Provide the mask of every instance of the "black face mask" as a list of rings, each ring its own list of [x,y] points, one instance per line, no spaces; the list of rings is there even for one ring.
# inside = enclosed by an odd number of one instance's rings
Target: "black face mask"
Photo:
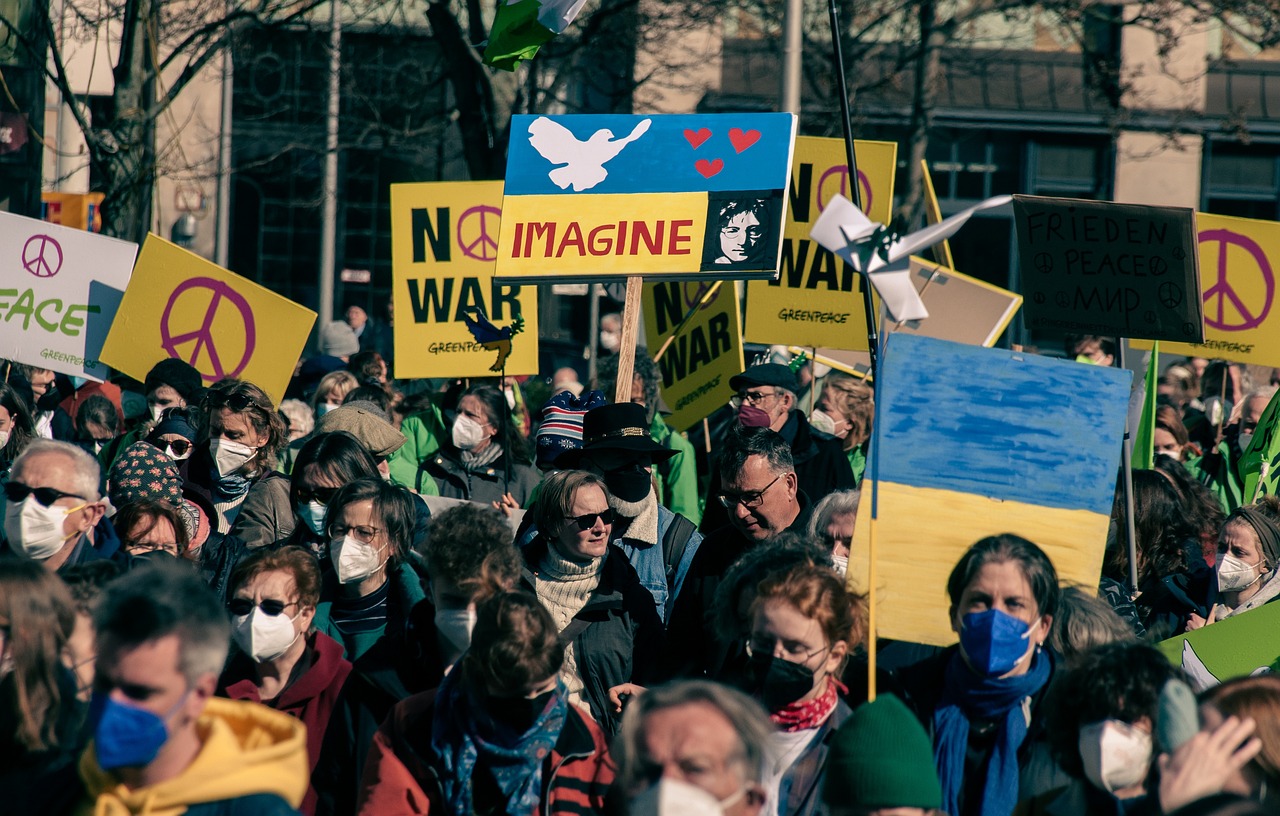
[[[519,697],[501,697],[489,696],[486,701],[485,709],[493,720],[521,734],[529,730],[546,709],[556,689],[551,689],[533,698]]]
[[[775,712],[796,701],[812,690],[815,683],[815,673],[802,664],[790,662],[770,655],[752,655],[750,672],[753,682],[753,693],[757,695],[768,711]]]
[[[642,467],[638,465],[632,465],[616,470],[607,471],[602,475],[606,485],[611,493],[626,502],[637,502],[645,498],[650,491],[652,483],[650,474]]]

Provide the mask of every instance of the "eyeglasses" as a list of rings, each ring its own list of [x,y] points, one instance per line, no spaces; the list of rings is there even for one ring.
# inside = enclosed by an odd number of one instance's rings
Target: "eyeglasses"
[[[299,601],[287,602],[276,599],[264,599],[255,604],[251,599],[243,598],[233,598],[228,603],[228,609],[234,615],[240,616],[249,614],[255,606],[268,616],[274,617],[282,614],[286,608],[298,605]]]
[[[242,412],[254,404],[252,396],[242,393],[225,394],[216,392],[210,392],[202,399],[202,408],[207,410],[225,407],[236,412]]]
[[[185,439],[178,439],[160,443],[164,447],[160,448],[165,452],[172,456],[181,457],[185,456],[192,450],[192,443]]]
[[[580,531],[587,531],[595,527],[598,518],[603,525],[608,526],[613,524],[615,516],[612,508],[608,508],[598,513],[591,513],[578,516],[565,516],[566,521],[574,521]]]
[[[50,487],[43,487],[33,488],[20,482],[10,481],[5,484],[3,488],[6,499],[12,503],[19,503],[25,500],[28,495],[34,495],[38,503],[46,507],[50,507],[58,500],[66,498],[72,498],[84,501],[90,500],[77,494],[64,492]]]
[[[328,526],[328,531],[331,539],[335,540],[345,538],[349,533],[358,541],[368,544],[381,532],[378,528],[356,525],[358,526],[348,526],[337,523]]]
[[[780,643],[784,657],[790,662],[801,663],[806,662],[832,647],[827,645],[811,652],[803,643],[774,640],[770,640],[762,636],[753,636],[746,641],[746,652],[748,657],[765,656],[772,656],[775,652],[775,646]]]
[[[301,503],[309,503],[314,500],[326,505],[330,504],[333,498],[340,488],[315,487],[311,488],[300,487],[298,491],[298,501]]]
[[[764,493],[782,478],[786,474],[780,474],[761,490],[734,494],[728,493],[722,493],[716,497],[725,509],[731,509],[736,505],[740,504],[748,508],[754,508],[760,506],[763,501]]]
[[[749,391],[741,391],[730,400],[731,405],[735,408],[739,407],[744,403],[752,405],[756,405],[768,398],[778,396],[777,389],[771,392]]]

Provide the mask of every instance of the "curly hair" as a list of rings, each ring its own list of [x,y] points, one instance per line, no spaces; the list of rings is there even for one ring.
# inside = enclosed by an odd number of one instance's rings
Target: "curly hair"
[[[850,424],[850,429],[843,441],[845,451],[862,444],[870,437],[874,413],[874,392],[871,386],[864,381],[839,372],[832,372],[825,380],[823,394],[829,394],[833,404]]]
[[[520,579],[521,558],[512,541],[513,535],[510,524],[496,510],[473,503],[465,503],[431,517],[424,548],[420,554],[431,577],[443,579],[478,599],[512,589]]]
[[[851,652],[865,641],[867,634],[867,596],[848,591],[843,580],[830,568],[802,563],[785,572],[769,575],[758,584],[751,608],[752,615],[769,600],[781,600],[796,608],[802,615],[817,622],[829,644],[844,641]]]
[[[257,385],[248,381],[228,378],[213,384],[206,393],[200,404],[199,419],[199,429],[202,440],[209,438],[211,417],[215,411],[226,410],[245,417],[257,434],[265,436],[266,440],[254,461],[258,469],[265,472],[275,468],[279,451],[288,443],[288,435],[283,420],[268,395]]]
[[[1134,470],[1132,474],[1135,531],[1137,550],[1139,585],[1145,584],[1149,580],[1158,580],[1184,571],[1187,567],[1186,543],[1189,538],[1199,541],[1199,532],[1190,523],[1177,491],[1165,476],[1153,470]],[[1128,576],[1128,550],[1123,536],[1117,535],[1108,541],[1103,572],[1107,577],[1124,582]],[[1113,518],[1124,518],[1113,510]]]
[[[531,593],[519,591],[496,594],[478,605],[470,647],[461,659],[464,682],[474,687],[496,689],[499,696],[523,696],[530,686],[548,679],[560,671],[564,658],[565,650],[553,617]]]
[[[1185,520],[1198,532],[1204,554],[1211,560],[1216,551],[1218,534],[1225,520],[1225,514],[1220,503],[1211,491],[1194,477],[1185,465],[1169,456],[1161,455],[1155,457],[1154,469],[1169,479],[1178,495]]]

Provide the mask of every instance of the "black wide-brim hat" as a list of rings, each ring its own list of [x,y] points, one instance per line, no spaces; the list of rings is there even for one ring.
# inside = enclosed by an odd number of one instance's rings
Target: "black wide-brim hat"
[[[654,441],[650,433],[645,406],[629,402],[602,406],[588,411],[583,417],[583,448],[575,450],[567,450],[556,459],[557,467],[576,467],[582,456],[598,451],[614,451],[647,454],[654,463],[666,461],[679,453]]]

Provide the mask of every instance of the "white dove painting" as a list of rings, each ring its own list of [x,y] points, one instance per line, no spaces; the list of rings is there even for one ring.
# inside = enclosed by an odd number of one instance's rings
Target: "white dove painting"
[[[571,187],[575,193],[593,188],[609,176],[604,166],[630,144],[636,141],[648,131],[652,120],[648,118],[641,120],[625,138],[616,138],[610,129],[599,129],[585,141],[580,140],[566,127],[544,116],[534,120],[528,127],[529,142],[538,153],[555,167],[548,174],[550,180],[563,190]]]

